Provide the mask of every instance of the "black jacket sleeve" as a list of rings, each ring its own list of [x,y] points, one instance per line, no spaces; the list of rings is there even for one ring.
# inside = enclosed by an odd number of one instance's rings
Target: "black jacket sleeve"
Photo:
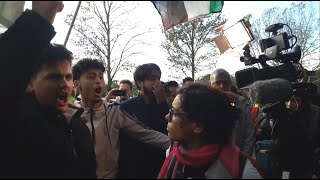
[[[24,126],[18,120],[17,116],[19,111],[18,110],[19,105],[22,100],[24,92],[35,66],[34,65],[39,62],[42,52],[49,44],[55,34],[53,26],[38,14],[30,10],[26,10],[7,31],[0,36],[0,98],[1,102],[0,109],[1,119],[0,140],[1,144],[0,153],[0,165],[1,171],[0,178],[7,177],[12,177],[12,173],[18,173],[17,166],[21,160],[18,157],[20,147],[19,144],[19,134],[23,132],[16,126]]]
[[[16,107],[16,103],[21,99],[35,66],[34,66],[39,60],[42,52],[49,44],[55,34],[53,26],[47,21],[35,12],[31,10],[26,10],[6,32],[1,35],[0,40],[0,81],[2,85],[0,89],[0,100],[7,103],[4,109],[0,108],[5,111]]]

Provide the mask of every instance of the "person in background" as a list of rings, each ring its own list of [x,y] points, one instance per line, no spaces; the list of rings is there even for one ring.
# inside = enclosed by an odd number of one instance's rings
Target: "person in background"
[[[188,85],[190,83],[194,82],[194,79],[190,77],[187,77],[183,79],[182,86]]]
[[[244,97],[238,95],[233,93],[237,100],[235,103],[237,107],[237,108],[241,109],[242,112],[239,118],[236,122],[234,137],[235,143],[240,149],[243,152],[249,155],[252,155],[253,153],[254,146],[255,142],[255,138],[254,119],[253,121],[251,110]],[[230,92],[231,94],[231,88],[232,84],[231,80],[230,75],[226,70],[222,69],[217,69],[210,75],[211,86],[225,92]]]
[[[161,70],[156,64],[150,63],[148,64],[144,64],[137,67],[134,73],[134,80],[136,85],[140,92],[138,96],[121,103],[121,108],[133,115],[143,123],[152,129],[167,134],[167,123],[165,120],[165,115],[170,111],[166,101],[164,89],[160,82],[161,74]],[[119,178],[143,179],[147,178],[152,179],[156,178],[165,157],[165,151],[157,149],[149,145],[137,141],[121,133],[120,136],[120,146],[121,146],[119,158],[119,170],[120,168]]]
[[[232,143],[232,135],[234,123],[237,119],[238,113],[237,109],[232,105],[227,95],[220,91],[204,84],[193,83],[181,88],[178,93],[166,118],[168,122],[168,137],[175,142],[164,163],[158,176],[158,179],[232,179],[236,178],[247,179],[261,179],[261,176],[256,167],[255,162],[251,157],[247,156],[240,152],[239,148]]]
[[[170,108],[172,107],[172,103],[174,99],[177,94],[177,92],[179,88],[179,84],[175,81],[168,81],[170,82],[166,82],[164,86],[165,91],[166,95],[166,99],[167,103]]]
[[[282,164],[286,171],[290,172],[289,177],[295,179],[299,178],[308,179],[312,179],[312,174],[319,177],[320,165],[320,108],[312,104],[312,100],[310,96],[301,93],[293,96],[286,102],[286,107],[289,112],[289,118],[287,122],[283,127],[284,132],[280,132],[280,138],[282,138],[282,142],[279,156]],[[296,157],[296,154],[301,154],[302,156]]]
[[[108,102],[112,99],[115,102],[120,103],[131,98],[132,98],[132,94],[133,86],[132,82],[129,80],[121,80],[119,84],[119,90],[123,91],[126,95],[122,96],[119,96],[115,93],[120,92],[116,90],[118,89],[114,89],[109,92],[106,97],[106,101]]]

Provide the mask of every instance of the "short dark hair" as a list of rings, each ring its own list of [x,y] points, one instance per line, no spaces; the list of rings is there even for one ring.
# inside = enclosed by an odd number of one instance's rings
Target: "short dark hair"
[[[175,81],[169,81],[165,83],[164,86],[165,93],[168,94],[169,92],[169,88],[172,87],[179,87],[179,84]]]
[[[213,72],[210,76],[210,81],[212,81],[214,76],[219,75],[217,76],[222,76],[228,78],[230,81],[231,83],[231,78],[229,72],[224,69],[220,68],[221,69],[217,69],[214,71]]]
[[[98,69],[102,71],[103,72],[105,72],[105,68],[103,63],[97,59],[85,58],[79,61],[74,65],[72,69],[73,75],[74,80],[79,80],[82,74],[83,74],[89,70],[90,69]]]
[[[122,84],[128,84],[129,85],[131,90],[133,89],[133,85],[131,81],[129,80],[121,80],[119,84],[119,85]]]
[[[180,99],[182,103],[182,108],[188,118],[192,122],[196,122],[203,125],[204,129],[203,138],[207,143],[212,144],[227,145],[230,141],[234,127],[236,119],[238,116],[238,111],[236,107],[232,106],[229,99],[225,93],[208,85],[203,84],[199,83],[193,83],[189,85],[182,87],[178,92]]]
[[[73,59],[73,55],[72,52],[67,49],[62,45],[58,44],[49,44],[44,50],[43,54],[40,56],[40,60],[38,64],[35,65],[35,70],[33,74],[34,75],[38,73],[43,66],[50,66],[54,65],[58,62],[64,61],[67,60],[70,64],[71,65]]]
[[[134,73],[134,80],[136,85],[139,90],[140,90],[140,88],[138,84],[138,82],[143,81],[151,75],[153,71],[156,71],[160,73],[160,77],[161,75],[161,71],[158,65],[157,65],[153,63],[147,63],[149,64],[144,64],[137,67]]]
[[[194,79],[190,77],[185,77],[187,78],[184,78],[182,83],[184,86],[187,81],[191,81],[194,82]]]

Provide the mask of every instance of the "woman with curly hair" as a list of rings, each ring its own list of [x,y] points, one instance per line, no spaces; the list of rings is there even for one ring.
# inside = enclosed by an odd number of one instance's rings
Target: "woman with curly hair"
[[[173,179],[206,178],[210,179],[223,178],[256,178],[260,179],[262,177],[257,170],[255,162],[252,158],[246,156],[240,152],[239,148],[232,143],[232,135],[235,122],[239,112],[235,107],[231,100],[226,93],[203,84],[194,83],[179,90],[178,94],[174,100],[172,108],[166,118],[168,122],[168,136],[174,142],[158,176],[159,179]]]

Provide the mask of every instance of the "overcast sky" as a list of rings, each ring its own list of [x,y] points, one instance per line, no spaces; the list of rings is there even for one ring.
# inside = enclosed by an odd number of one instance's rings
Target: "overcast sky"
[[[259,18],[263,11],[266,9],[274,7],[289,7],[293,1],[225,1],[222,13],[224,14],[228,21],[235,22],[241,19],[245,14],[251,13],[254,18]],[[158,30],[150,35],[150,39],[152,39],[152,44],[144,49],[145,53],[144,56],[139,57],[139,60],[137,60],[136,64],[155,63],[159,65],[162,71],[162,76],[161,81],[173,80],[167,75],[171,73],[167,69],[166,63],[167,63],[165,54],[160,50],[160,44],[164,39],[164,35],[160,28]],[[64,1],[65,8],[62,13],[58,14],[54,23],[54,26],[57,33],[55,37],[52,42],[56,43],[63,44],[69,27],[64,21],[66,14],[74,13],[75,10],[78,3],[78,1]],[[138,2],[141,4],[138,16],[142,16],[141,17],[146,25],[154,28],[161,27],[162,25],[161,17],[150,1],[146,1],[142,2]],[[232,53],[228,54],[224,54],[220,56],[218,61],[217,68],[223,68],[230,72],[231,74],[235,74],[236,71],[245,68],[244,64],[239,60],[240,51],[237,50]],[[132,73],[123,72],[117,74],[115,78],[116,80],[126,79],[133,80]],[[75,52],[75,48],[69,40],[67,48]],[[31,8],[31,2],[27,0],[25,8]],[[316,9],[320,9],[320,4],[318,1]],[[204,75],[211,72],[204,72],[200,75]],[[174,79],[179,82],[182,80]]]

